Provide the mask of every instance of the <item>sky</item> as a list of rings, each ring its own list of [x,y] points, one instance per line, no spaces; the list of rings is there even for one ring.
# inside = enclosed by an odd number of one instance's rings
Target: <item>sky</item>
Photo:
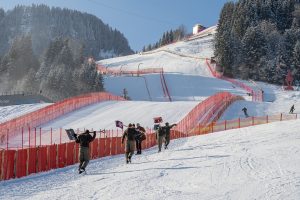
[[[136,51],[142,50],[143,46],[157,42],[163,33],[171,29],[175,29],[181,25],[185,26],[188,33],[192,33],[192,28],[195,24],[199,23],[207,27],[212,26],[217,24],[220,12],[224,4],[231,0],[190,0],[188,1],[178,0],[112,0],[33,0],[0,0],[0,7],[6,10],[6,11],[12,9],[17,5],[45,4],[51,6],[66,8],[77,10],[95,15],[107,24],[123,33],[128,40],[130,47]]]

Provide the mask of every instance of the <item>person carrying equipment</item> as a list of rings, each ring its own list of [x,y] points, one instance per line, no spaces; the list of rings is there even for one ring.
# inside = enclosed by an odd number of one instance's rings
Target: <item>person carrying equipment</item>
[[[165,149],[167,149],[170,142],[170,130],[175,126],[177,126],[177,124],[172,124],[170,127],[169,124],[170,123],[166,122],[164,128],[163,126],[163,130],[165,133]]]
[[[96,135],[96,131],[93,132],[93,136],[91,136],[89,130],[86,130],[85,132],[77,136],[77,134],[74,135],[76,144],[77,143],[80,143],[79,160],[80,162],[78,172],[79,170],[79,174],[80,174],[85,171],[85,167],[86,168],[88,164],[90,159],[89,150],[89,143],[93,141],[95,139]]]
[[[137,132],[134,127],[133,127],[131,123],[128,126],[128,127],[124,132],[122,136],[122,144],[123,144],[126,137],[125,149],[125,153],[126,163],[131,163],[131,158],[134,153],[135,147],[135,137],[137,133]]]
[[[161,152],[161,149],[163,141],[165,138],[165,132],[163,128],[162,126],[161,128],[160,124],[158,127],[157,125],[156,133],[156,137],[158,145],[158,150],[159,148],[158,152]]]
[[[140,126],[139,122],[138,124],[137,122],[137,129],[136,127],[137,133],[135,140],[136,138],[136,144],[137,154],[141,154],[142,152],[142,141],[146,139],[146,135],[145,134],[146,132],[144,127]]]

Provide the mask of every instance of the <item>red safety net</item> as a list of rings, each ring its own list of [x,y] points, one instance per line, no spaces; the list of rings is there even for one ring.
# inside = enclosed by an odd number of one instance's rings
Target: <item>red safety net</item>
[[[2,150],[0,150],[0,180],[2,180],[2,171],[3,171],[2,169],[3,165],[2,167],[3,161],[3,157],[4,151]]]
[[[96,139],[90,144],[91,152],[91,159],[99,158],[98,157],[98,153],[99,143],[98,145],[99,140],[97,139]]]
[[[36,167],[37,163],[37,148],[29,148],[28,151],[28,159],[27,163],[28,167],[28,175],[34,173],[36,173],[37,165]]]
[[[16,154],[16,177],[19,178],[27,175],[27,162],[28,150],[26,149],[20,149],[22,150],[18,150]]]
[[[117,147],[116,142],[117,142],[116,137],[112,137],[111,140],[111,155],[116,155],[117,151]]]
[[[100,153],[100,157],[104,157],[105,155],[105,151],[106,147],[105,146],[106,138],[100,138],[99,141],[100,149],[99,147],[100,150],[99,155]]]
[[[66,166],[66,144],[61,144],[57,145],[58,149],[57,147],[58,150],[57,157],[58,168],[62,168]]]
[[[66,155],[66,165],[71,165],[75,163],[76,163],[77,160],[75,160],[75,142],[69,142],[71,143],[67,143],[66,146],[66,151],[67,149],[66,153],[67,157]]]
[[[7,150],[3,152],[2,170],[2,180],[5,180],[10,179],[15,177],[15,173],[14,169],[15,165],[15,158],[16,150]]]
[[[111,155],[111,138],[107,137],[109,138],[106,138],[105,142],[106,140],[105,149],[105,156],[107,156]]]
[[[57,168],[57,145],[49,145],[48,147],[47,145],[48,153],[48,169],[51,170],[49,169],[53,169]]]
[[[47,148],[46,146],[44,147],[38,147],[37,150],[37,172],[41,172],[49,170],[48,169],[47,163],[48,161],[47,152]]]
[[[117,96],[104,92],[94,93],[86,94],[66,99],[38,110],[13,119],[0,124],[0,139],[5,137],[6,133],[6,130],[10,129],[10,136],[21,134],[22,128],[29,127],[36,127],[75,110],[88,105],[99,102],[103,101],[112,100],[125,100],[121,97]]]

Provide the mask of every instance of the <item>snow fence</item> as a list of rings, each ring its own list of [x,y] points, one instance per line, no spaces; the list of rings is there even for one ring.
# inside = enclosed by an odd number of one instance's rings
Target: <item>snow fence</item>
[[[16,150],[10,150],[8,149],[0,151],[0,180],[5,180],[13,178],[19,178],[34,173],[46,171],[53,169],[65,167],[74,164],[78,162],[78,156],[79,146],[73,142],[46,145],[38,144],[36,137],[38,134],[37,128],[34,128],[35,142],[27,148],[24,148]],[[222,113],[230,103],[242,98],[226,92],[212,96],[200,103],[183,118],[171,132],[171,139],[175,139],[190,136],[196,134],[195,129],[199,123],[206,124],[219,118]],[[124,146],[121,142],[121,138],[118,131],[110,131],[103,133],[98,130],[99,135],[90,145],[90,153],[92,159],[115,155],[124,153]],[[147,137],[142,146],[143,149],[147,149],[156,145],[156,138],[153,130],[149,129],[147,131]]]
[[[22,133],[23,133],[24,129],[28,127],[36,127],[43,124],[55,119],[61,116],[83,107],[86,106],[103,101],[114,100],[120,101],[121,100],[126,100],[120,96],[116,96],[109,93],[103,92],[97,93],[91,93],[78,96],[66,99],[38,110],[13,119],[0,124],[0,143],[7,141],[9,137]]]
[[[210,63],[210,59],[206,59],[206,63],[212,75],[216,78],[217,78],[230,82],[236,86],[241,88],[245,90],[248,94],[252,96],[252,101],[256,101],[261,102],[263,101],[263,89],[262,91],[259,87],[258,90],[255,90],[242,82],[235,79],[233,79],[226,77],[222,74],[218,72],[212,67]]]
[[[179,122],[178,122],[176,127],[171,130],[171,140],[179,138],[211,133],[226,130],[262,124],[278,121],[297,119],[297,115],[286,115],[282,114],[278,115],[262,117],[251,117],[244,119],[228,120],[221,122],[216,122],[228,105],[236,100],[241,98],[225,92],[217,94],[200,103],[192,110]],[[44,145],[35,144],[26,148],[15,150],[0,150],[0,180],[7,180],[13,178],[19,178],[34,173],[36,173],[58,168],[62,168],[77,163],[78,159],[79,145],[73,142],[65,142],[67,143]],[[90,145],[90,151],[91,159],[102,158],[100,157],[111,156],[124,153],[124,146],[121,142],[120,131],[108,131],[104,133],[100,131],[97,131],[97,137]],[[156,139],[154,131],[148,128],[146,140],[142,144],[142,148],[145,149],[152,147],[156,145]]]

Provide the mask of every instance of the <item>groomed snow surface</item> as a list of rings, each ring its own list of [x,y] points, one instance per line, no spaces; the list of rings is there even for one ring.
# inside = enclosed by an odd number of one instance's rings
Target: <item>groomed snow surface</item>
[[[51,200],[58,199],[114,199],[127,200],[153,199],[157,200],[166,199],[172,200],[191,199],[241,199],[245,200],[260,199],[278,199],[293,200],[300,199],[300,136],[299,132],[300,126],[300,121],[290,121],[286,122],[280,122],[200,136],[186,138],[171,141],[169,149],[157,154],[157,146],[143,152],[143,154],[132,158],[132,164],[125,164],[125,157],[121,155],[93,160],[87,168],[87,174],[77,175],[77,165],[70,166],[65,168],[28,176],[24,178],[0,182],[0,199],[47,199]]]
[[[78,175],[77,165],[38,174],[33,174],[27,177],[0,182],[0,199],[105,199],[138,200],[145,199],[149,200],[174,199],[237,199],[300,199],[300,135],[299,131],[300,123],[295,121],[281,122],[180,139],[171,141],[169,149],[157,154],[157,146],[144,151],[142,155],[134,156],[132,164],[125,164],[124,155],[103,158],[91,161],[87,168],[87,174]],[[191,110],[197,104],[217,92],[226,91],[243,96],[246,100],[250,99],[244,91],[228,82],[213,78],[208,69],[203,58],[210,58],[213,54],[213,36],[208,36],[191,41],[180,42],[143,54],[103,60],[98,63],[114,69],[134,70],[146,68],[163,67],[166,81],[170,94],[175,102],[162,102],[169,100],[164,95],[159,74],[153,74],[140,77],[120,77],[108,76],[104,77],[106,90],[119,96],[125,87],[128,91],[128,95],[135,101],[129,102],[105,102],[85,107],[42,126],[44,129],[55,128],[70,128],[109,129],[113,128],[115,120],[121,120],[126,124],[130,122],[135,123],[139,122],[144,126],[152,127],[153,117],[162,116],[164,120],[173,123],[177,122]],[[256,84],[264,90],[266,102],[260,103],[245,101],[239,101],[231,105],[220,120],[243,118],[242,108],[247,107],[249,116],[262,116],[289,112],[291,105],[295,103],[296,113],[300,108],[299,98],[300,92],[286,92],[277,87],[261,83]],[[10,112],[8,108],[0,107],[0,120],[11,119],[18,112]],[[25,114],[25,105],[21,111]]]

